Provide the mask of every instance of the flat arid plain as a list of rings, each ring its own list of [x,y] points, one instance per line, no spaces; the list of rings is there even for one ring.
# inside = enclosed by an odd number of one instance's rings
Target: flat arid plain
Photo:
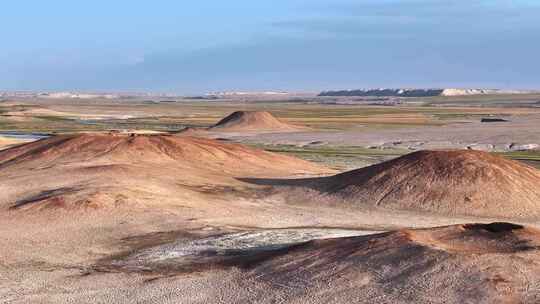
[[[209,98],[152,97],[76,98],[41,96],[3,96],[0,103],[0,303],[540,303],[540,93],[394,98],[314,96],[309,94],[231,95]]]

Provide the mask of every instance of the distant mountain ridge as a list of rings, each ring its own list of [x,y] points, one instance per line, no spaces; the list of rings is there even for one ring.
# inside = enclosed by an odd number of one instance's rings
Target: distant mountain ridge
[[[414,89],[392,88],[379,88],[377,89],[366,89],[344,90],[333,90],[321,92],[318,96],[367,96],[390,97],[423,97],[446,96],[458,96],[477,95],[500,94],[518,94],[531,93],[531,91],[511,90],[489,89],[460,89],[450,88],[442,89],[438,88],[432,89]]]

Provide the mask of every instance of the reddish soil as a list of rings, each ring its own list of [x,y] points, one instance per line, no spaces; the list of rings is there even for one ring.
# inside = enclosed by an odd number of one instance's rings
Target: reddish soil
[[[288,253],[264,262],[254,268],[247,277],[243,276],[240,284],[251,290],[249,299],[256,299],[262,303],[270,303],[270,297],[279,298],[286,303],[462,303],[466,302],[483,303],[535,303],[539,292],[529,279],[540,275],[539,257],[540,233],[538,229],[507,223],[486,224],[469,224],[413,230],[404,230],[374,235],[312,241],[290,249]]]
[[[331,198],[347,201],[356,204],[404,210],[429,211],[436,213],[500,217],[533,217],[540,216],[540,171],[516,161],[481,151],[461,150],[449,150],[445,151],[419,151],[382,163],[329,177],[310,180],[305,184]]]
[[[90,207],[127,205],[145,201],[156,206],[166,202],[176,204],[209,200],[199,197],[204,194],[224,197],[248,186],[237,179],[248,176],[285,176],[322,173],[330,171],[317,165],[292,157],[263,151],[236,144],[201,138],[159,135],[87,134],[57,136],[22,145],[0,152],[0,188],[4,194],[0,201],[0,206],[12,209],[29,208],[35,206],[47,207],[82,206]]]

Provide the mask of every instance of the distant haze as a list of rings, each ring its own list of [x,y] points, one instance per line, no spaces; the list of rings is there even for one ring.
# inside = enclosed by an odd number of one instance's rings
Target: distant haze
[[[538,89],[540,85],[540,38],[540,1],[532,0],[362,0],[290,0],[256,1],[241,0],[157,1],[71,1],[67,0],[27,1],[5,1],[0,26],[1,47],[0,54],[0,90],[154,91],[187,94],[229,90],[246,91],[256,90],[317,91],[336,89],[383,87],[470,87],[516,89]]]

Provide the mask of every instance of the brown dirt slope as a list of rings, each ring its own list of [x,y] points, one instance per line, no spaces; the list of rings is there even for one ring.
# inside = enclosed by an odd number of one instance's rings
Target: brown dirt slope
[[[386,162],[325,178],[316,179],[310,186],[333,197],[360,204],[366,204],[388,208],[435,212],[445,214],[453,214],[504,217],[519,217],[540,216],[540,171],[521,163],[481,151],[459,150],[450,150],[446,151],[418,151]]]
[[[241,131],[296,131],[306,129],[306,127],[297,126],[280,121],[270,113],[265,111],[236,111],[221,120],[209,129],[211,130],[218,131],[232,131],[236,132]]]
[[[313,241],[291,249],[288,253],[258,265],[242,280],[258,287],[251,289],[250,299],[257,299],[258,303],[270,303],[272,298],[278,298],[287,303],[498,303],[536,303],[540,294],[536,278],[540,277],[540,231],[535,229],[509,223],[492,223],[488,224],[467,224],[415,230],[405,230],[374,235]]]
[[[322,170],[320,166],[292,157],[251,148],[240,144],[219,142],[215,140],[191,137],[183,137],[164,135],[108,134],[82,134],[78,135],[61,135],[38,141],[0,152],[0,166],[4,168],[18,164],[31,162],[64,164],[68,162],[101,160],[108,161],[120,160],[133,163],[148,162],[154,163],[171,162],[188,166],[205,168],[207,170],[218,169],[224,172],[249,172],[253,169],[259,168],[283,172],[308,169]],[[288,169],[281,167],[287,165]]]
[[[299,174],[316,174],[324,172],[325,168],[291,157],[250,148],[239,144],[223,143],[214,140],[198,138],[160,135],[98,134],[80,134],[78,135],[61,135],[11,148],[0,152],[0,191],[4,194],[0,199],[0,207],[14,208],[41,205],[36,203],[44,202],[52,206],[68,206],[75,201],[83,205],[100,206],[107,202],[118,204],[143,201],[151,204],[183,202],[189,201],[196,202],[200,192],[215,193],[234,187],[242,187],[247,185],[238,181],[236,177],[251,176],[289,176]]]

